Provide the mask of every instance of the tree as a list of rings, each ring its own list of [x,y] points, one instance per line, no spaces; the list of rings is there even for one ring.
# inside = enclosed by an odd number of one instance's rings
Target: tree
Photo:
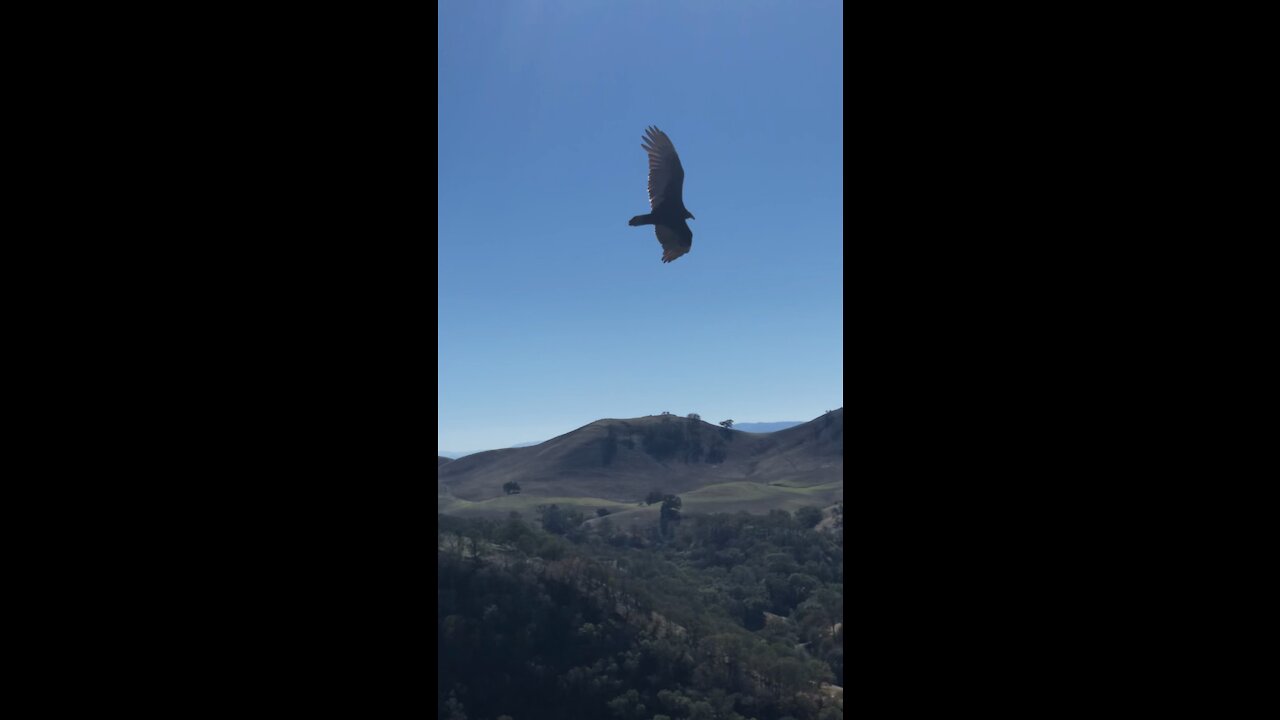
[[[449,712],[447,720],[467,720],[467,716],[461,703],[456,698],[452,690],[448,699],[445,703],[445,707]]]
[[[511,495],[520,493],[521,489],[517,481],[509,481],[502,486],[506,494]]]
[[[792,605],[798,604],[804,601],[818,589],[822,587],[822,583],[814,577],[805,574],[793,573],[788,577],[787,582],[790,592]]]
[[[559,535],[563,535],[568,530],[568,524],[563,511],[557,505],[553,504],[549,506],[539,506],[537,510],[540,516],[542,527],[546,532]]]
[[[731,429],[734,423],[733,419],[727,419],[718,423],[727,429]]]
[[[640,720],[645,717],[645,706],[641,703],[638,692],[634,689],[630,689],[625,693],[616,697],[608,702],[607,705],[615,717],[625,720],[633,719]]]
[[[580,526],[585,519],[581,511],[575,508],[561,508],[555,504],[548,506],[544,505],[537,508],[540,517],[543,530],[554,535],[569,536],[571,540],[580,541],[583,537]]]
[[[794,517],[801,527],[808,529],[816,526],[824,518],[821,509],[811,506],[806,506],[797,510]]]
[[[673,715],[679,717],[683,717],[688,715],[691,702],[682,692],[663,689],[657,692],[657,698],[662,707]],[[655,715],[655,720],[659,717],[670,717]]]
[[[661,508],[660,515],[660,531],[663,536],[673,534],[673,529],[672,524],[680,520],[679,508],[683,505],[679,496],[669,495],[664,498]]]
[[[646,505],[650,505],[662,501],[665,496],[660,490],[654,490],[650,491],[646,497],[645,502]]]
[[[679,520],[679,510],[682,506],[682,499],[675,495],[668,495],[663,498],[663,502],[661,510],[663,514],[673,520]]]
[[[700,421],[701,419],[700,415],[696,413],[691,413],[686,417],[689,419],[697,421]]]
[[[691,704],[690,708],[691,712],[690,716],[690,720],[711,720],[715,717],[714,710],[708,701],[698,701]]]

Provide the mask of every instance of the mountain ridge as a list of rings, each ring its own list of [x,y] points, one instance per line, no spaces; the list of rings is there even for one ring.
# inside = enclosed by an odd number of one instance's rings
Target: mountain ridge
[[[802,424],[806,421],[780,421],[776,422],[757,422],[735,423],[732,429],[758,434],[775,432]],[[489,450],[479,450],[477,451],[438,451],[438,456],[450,459],[456,459],[481,452],[485,452]],[[525,442],[512,445],[505,448],[491,448],[490,450],[497,449],[506,449],[528,447],[541,444],[546,441],[539,441]]]
[[[703,421],[670,415],[600,419],[534,446],[483,451],[438,466],[439,511],[497,512],[530,505],[543,499],[597,501],[605,508],[634,507],[654,488],[669,493],[701,493],[693,501],[750,503],[765,508],[771,499],[794,505],[807,499],[804,494],[814,494],[813,502],[827,502],[843,496],[843,407],[799,425],[765,434],[723,428]],[[521,495],[507,496],[503,486],[513,481],[521,486]]]

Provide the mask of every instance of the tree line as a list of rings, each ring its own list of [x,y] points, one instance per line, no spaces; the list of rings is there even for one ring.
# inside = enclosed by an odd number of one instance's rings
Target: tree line
[[[821,689],[824,682],[843,687],[843,531],[817,531],[821,511],[679,517],[678,496],[660,493],[652,502],[663,504],[656,527],[613,528],[606,516],[588,528],[581,510],[550,505],[540,509],[536,523],[513,514],[503,521],[440,516],[439,611],[439,716],[480,720],[580,717],[649,720],[707,718],[730,720],[829,720],[842,716],[842,706]]]

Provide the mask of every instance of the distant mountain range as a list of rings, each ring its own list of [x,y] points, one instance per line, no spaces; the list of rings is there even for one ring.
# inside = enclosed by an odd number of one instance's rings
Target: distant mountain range
[[[752,423],[735,424],[732,429],[755,433],[769,433],[803,424],[803,421],[784,421],[780,422]],[[438,456],[451,459],[455,459],[485,451],[468,451],[464,452],[454,451],[438,451]],[[538,445],[545,441],[519,443],[509,447],[518,448]]]
[[[657,506],[642,505],[646,495],[653,490],[681,495],[685,512],[749,511],[761,513],[773,508],[795,509],[805,505],[828,506],[843,498],[843,408],[806,422],[772,431],[756,432],[737,426],[730,430],[706,422],[670,415],[623,419],[603,419],[537,445],[479,452],[453,460],[441,459],[438,468],[438,511],[451,514],[504,517],[513,510],[529,514],[540,504],[576,505],[591,512],[604,507],[619,522],[655,515]],[[507,495],[504,483],[519,483],[520,494]],[[745,427],[771,426],[783,423],[743,423]]]
[[[783,421],[781,422],[749,423],[734,423],[733,429],[747,432],[760,433],[767,433],[782,430],[799,425],[804,423],[801,421]]]

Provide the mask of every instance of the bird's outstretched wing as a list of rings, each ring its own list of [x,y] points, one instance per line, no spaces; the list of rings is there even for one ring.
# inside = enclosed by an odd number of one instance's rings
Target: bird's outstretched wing
[[[691,247],[692,239],[692,232],[683,220],[680,225],[675,227],[659,224],[655,226],[656,235],[664,250],[662,262],[670,262],[682,255],[688,253]]]
[[[655,210],[665,203],[674,200],[682,208],[682,189],[684,173],[680,160],[672,143],[667,135],[653,126],[647,128],[642,147],[649,156],[649,168],[648,189],[651,210]]]

